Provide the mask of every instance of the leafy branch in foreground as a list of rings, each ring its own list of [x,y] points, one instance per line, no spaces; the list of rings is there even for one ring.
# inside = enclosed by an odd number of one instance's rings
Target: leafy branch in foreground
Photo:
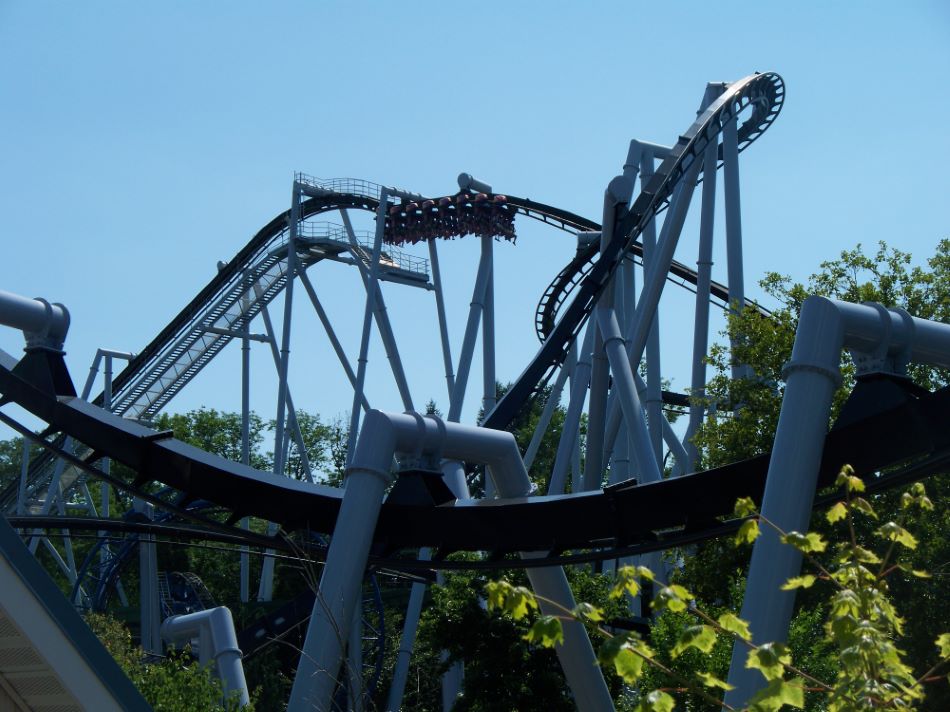
[[[770,712],[786,707],[803,708],[806,690],[823,695],[823,707],[831,712],[853,712],[870,709],[912,710],[924,700],[925,684],[938,680],[937,674],[950,660],[950,632],[937,636],[938,662],[923,674],[915,677],[895,642],[903,633],[904,622],[889,598],[888,577],[900,572],[922,579],[929,574],[912,568],[901,556],[917,547],[917,540],[906,527],[915,513],[934,508],[922,484],[917,483],[901,496],[901,514],[892,521],[877,524],[878,516],[870,502],[861,496],[865,484],[845,465],[835,483],[843,492],[843,499],[825,512],[828,523],[847,529],[842,541],[832,546],[818,533],[785,532],[758,512],[750,498],[737,500],[734,515],[746,518],[734,538],[737,546],[755,541],[763,524],[777,531],[784,543],[799,550],[815,571],[789,579],[781,589],[810,588],[820,581],[831,587],[824,638],[837,650],[837,675],[833,682],[820,681],[794,665],[788,648],[781,643],[754,644],[748,623],[729,611],[713,617],[696,604],[694,595],[680,584],[659,582],[651,570],[640,565],[618,568],[610,594],[612,598],[641,596],[644,581],[653,584],[652,610],[656,613],[688,614],[693,622],[681,627],[670,655],[674,660],[692,648],[707,655],[723,636],[749,648],[745,667],[761,672],[766,685],[749,700],[748,710]],[[639,691],[635,712],[670,712],[677,702],[671,693],[693,693],[715,707],[733,709],[720,698],[732,687],[705,669],[686,676],[661,662],[655,650],[635,631],[614,631],[604,625],[604,610],[584,602],[570,610],[501,579],[486,584],[489,610],[497,610],[519,620],[536,616],[524,638],[533,644],[549,648],[563,643],[562,621],[580,620],[604,639],[597,656],[601,666],[616,673],[626,684],[636,687],[650,666],[676,682],[678,686]],[[862,543],[857,520],[876,523],[872,534],[884,550],[881,555]],[[539,599],[551,605],[557,615],[538,615]]]

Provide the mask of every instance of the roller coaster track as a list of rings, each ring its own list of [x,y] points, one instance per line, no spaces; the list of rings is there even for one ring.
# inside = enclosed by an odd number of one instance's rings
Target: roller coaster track
[[[571,559],[573,550],[588,550],[581,557],[603,559],[720,534],[726,526],[717,518],[730,516],[736,496],[762,497],[769,457],[765,456],[690,475],[642,485],[629,481],[596,492],[511,500],[451,501],[442,505],[384,503],[376,528],[373,564],[399,570],[453,567],[444,557],[454,551],[495,551],[486,567],[511,565],[502,555],[514,551],[549,551],[542,563]],[[66,432],[88,446],[93,454],[83,460],[62,450],[55,454],[122,489],[188,519],[216,536],[237,541],[250,535],[233,525],[246,515],[279,523],[285,532],[332,534],[342,499],[342,491],[260,472],[208,453],[92,405],[75,396],[53,396],[16,373],[16,360],[0,351],[0,394],[49,424],[51,432]],[[829,486],[842,465],[849,462],[858,474],[873,481],[882,468],[901,466],[888,482],[901,482],[946,470],[950,461],[950,435],[944,426],[950,416],[950,387],[929,394],[900,379],[874,378],[859,382],[837,423],[826,438],[818,487]],[[136,475],[132,482],[99,471],[92,465],[105,456],[127,465]],[[188,500],[204,499],[231,513],[214,520],[185,511]],[[149,492],[156,481],[184,494],[181,498],[164,502]],[[0,420],[49,447],[53,446],[0,411]],[[424,545],[437,551],[432,561],[417,561],[414,551]],[[254,534],[255,543],[261,546],[266,538]],[[459,567],[480,568],[467,561]]]
[[[669,203],[676,185],[690,172],[698,170],[704,151],[711,141],[716,141],[725,123],[734,119],[738,121],[745,110],[750,109],[749,114],[738,126],[739,147],[746,148],[768,128],[780,112],[784,97],[784,83],[776,73],[752,75],[729,85],[720,97],[711,104],[679,139],[631,207],[619,206],[614,233],[597,261],[584,272],[583,261],[593,259],[593,254],[573,261],[558,277],[543,297],[538,324],[539,333],[545,340],[536,356],[484,420],[485,427],[504,429],[536,391],[566,359],[568,350],[627,252],[633,248],[639,235]],[[577,294],[555,325],[551,326],[560,306],[571,290]]]

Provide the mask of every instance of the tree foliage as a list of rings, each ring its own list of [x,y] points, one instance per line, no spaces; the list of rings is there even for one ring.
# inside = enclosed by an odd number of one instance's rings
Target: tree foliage
[[[156,712],[181,712],[254,710],[253,705],[242,706],[233,700],[225,702],[221,682],[212,675],[210,668],[201,666],[186,653],[171,655],[148,662],[141,648],[133,646],[130,632],[124,625],[110,617],[93,613],[86,616],[87,623],[143,696]]]

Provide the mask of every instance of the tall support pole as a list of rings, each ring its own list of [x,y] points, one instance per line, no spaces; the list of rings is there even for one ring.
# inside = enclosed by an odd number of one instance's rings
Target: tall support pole
[[[313,482],[312,472],[303,436],[299,426],[291,391],[288,382],[286,396],[286,407],[288,423],[291,436],[294,438],[301,461],[301,467],[308,481]],[[279,369],[280,363],[280,355],[275,331],[266,305],[261,304],[260,312],[265,328],[265,341],[270,347],[275,368]],[[286,456],[289,449],[289,439],[284,437],[284,445],[282,458],[286,464]],[[262,296],[263,292],[259,285],[255,284],[253,288],[258,298]]]
[[[103,398],[103,408],[109,413],[112,409],[112,383],[113,379],[112,354],[105,355]],[[108,519],[110,515],[111,486],[104,478],[100,483],[100,514],[103,519]],[[104,576],[112,557],[109,544],[105,542],[100,552],[100,570]],[[110,474],[111,466],[111,458],[104,457],[101,466],[106,475]],[[99,540],[106,541],[107,532],[103,531],[98,532]]]
[[[429,239],[427,243],[432,274],[440,333],[440,337],[448,398],[451,399],[454,388],[455,380],[449,337],[439,261],[436,243],[435,239]]]
[[[706,410],[701,400],[705,396],[706,374],[706,356],[708,348],[709,315],[710,311],[709,299],[711,280],[713,237],[715,212],[718,150],[717,142],[710,142],[704,153],[703,182],[698,256],[697,263],[697,280],[691,379],[689,419],[684,439],[687,455],[686,472],[694,472],[697,463],[698,451],[693,440],[701,425]]]
[[[244,292],[241,299],[244,318],[244,325],[242,333],[241,400],[241,416],[242,422],[241,445],[241,460],[244,465],[250,466],[250,322],[247,317],[249,306],[249,286],[246,273],[244,283]],[[248,603],[250,594],[250,571],[249,550],[247,546],[242,546],[240,553],[240,599],[242,603]],[[241,527],[245,530],[249,529],[249,517],[244,517],[241,521]]]
[[[632,368],[637,368],[645,347],[653,317],[666,280],[668,271],[686,216],[701,165],[701,161],[695,161],[682,178],[674,192],[658,245],[657,255],[654,266],[647,272],[644,285],[633,322],[634,327],[632,335],[627,344],[627,352]],[[613,442],[617,436],[622,418],[618,403],[608,412],[607,442]]]
[[[156,547],[153,535],[139,534],[140,583],[140,632],[141,646],[146,653],[157,655],[162,652],[160,629],[161,624]],[[154,508],[152,504],[136,498],[134,506],[136,510],[141,513],[149,520],[153,519]]]
[[[593,344],[595,328],[593,322],[589,321],[583,343],[573,372],[569,402],[563,425],[547,494],[564,494],[566,487],[566,476],[571,464],[572,452],[576,449],[580,423],[591,371],[589,356]]]
[[[723,180],[725,211],[729,300],[736,313],[742,310],[745,302],[743,264],[738,151],[737,116],[725,121],[722,134],[723,158]],[[732,368],[732,378],[736,379],[745,376],[748,369],[734,360]]]
[[[593,490],[601,486],[605,466],[604,457],[607,393],[609,385],[609,367],[604,349],[604,341],[598,325],[592,319],[589,328],[594,329],[591,360],[590,397],[589,401],[587,443],[583,486],[584,490]],[[626,206],[630,199],[631,183],[625,177],[621,176],[612,180],[605,191],[602,216],[601,251],[603,252],[614,238],[614,229],[616,210],[619,205]],[[608,284],[599,302],[610,308],[613,304],[613,287]]]
[[[646,402],[647,419],[654,456],[658,464],[663,462],[662,426],[660,421],[664,418],[662,411],[662,397],[659,320],[659,302],[651,314],[652,323],[650,327],[646,350],[647,391]],[[654,268],[657,241],[655,220],[651,220],[642,234],[643,250],[643,262],[645,274]],[[646,148],[641,155],[641,177],[642,185],[646,186],[655,173],[653,152]]]
[[[275,425],[274,464],[274,474],[282,475],[284,471],[283,452],[287,394],[288,394],[288,376],[292,315],[293,289],[297,268],[296,241],[300,217],[299,204],[301,193],[296,179],[293,184],[290,223],[288,227],[286,282],[284,293],[284,308],[278,379],[278,398]]]
[[[950,364],[950,326],[914,318],[902,310],[889,310],[880,305],[859,305],[812,296],[802,306],[791,358],[783,374],[786,384],[761,507],[762,516],[785,532],[806,532],[813,506],[817,480],[833,395],[841,380],[839,368],[842,348],[849,348],[870,361],[877,360],[876,370],[902,370],[908,361],[943,366]],[[788,578],[799,574],[802,556],[798,550],[782,543],[774,528],[765,526],[754,544],[741,614],[750,624],[754,642],[784,641],[793,612],[795,592],[779,590]],[[735,645],[728,680],[736,688],[727,694],[724,702],[739,709],[764,682],[757,672],[746,668],[747,647]]]
[[[495,364],[495,333],[494,310],[494,290],[493,239],[489,234],[481,238],[482,253],[489,264],[488,269],[489,274],[486,282],[482,322],[483,395],[482,411],[485,416],[493,409],[497,399]]]
[[[634,375],[624,347],[624,342],[613,310],[605,307],[599,307],[596,311],[596,317],[604,335],[606,352],[613,372],[618,399],[629,431],[635,439],[632,455],[636,461],[638,470],[647,482],[657,481],[661,479],[659,464],[652,454],[651,437],[645,420]]]
[[[358,459],[355,448],[346,475],[346,487],[330,545],[291,694],[289,709],[312,709],[321,712],[330,712],[332,693],[336,685],[343,645],[347,638],[347,622],[352,619],[358,597],[375,525],[386,489],[393,480],[390,465],[396,446],[395,432],[384,425],[375,425],[381,416],[370,410],[365,419]],[[372,313],[368,309],[364,326]],[[381,215],[379,225],[384,224]]]
[[[447,420],[451,422],[459,422],[463,405],[479,323],[483,312],[485,293],[491,273],[491,254],[483,251],[480,260],[468,316],[456,377]]]

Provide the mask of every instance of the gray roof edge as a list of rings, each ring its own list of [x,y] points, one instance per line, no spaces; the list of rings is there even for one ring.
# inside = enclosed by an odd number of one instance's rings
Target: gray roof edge
[[[152,709],[117,663],[39,563],[34,558],[4,516],[0,516],[0,551],[72,645],[76,651],[97,674],[100,681],[124,710],[148,712]]]

